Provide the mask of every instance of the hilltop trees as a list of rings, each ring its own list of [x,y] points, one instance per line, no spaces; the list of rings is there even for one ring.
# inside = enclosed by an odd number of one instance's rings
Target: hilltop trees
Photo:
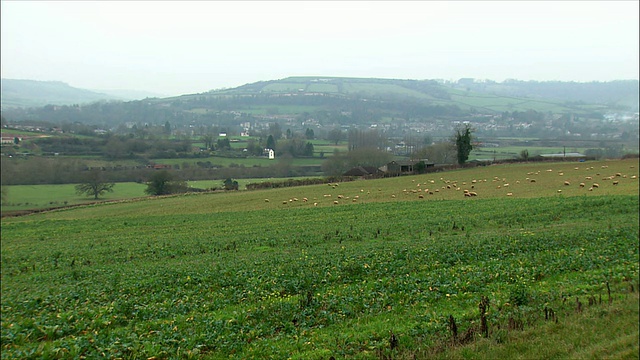
[[[93,196],[97,200],[100,196],[106,192],[113,192],[113,187],[116,185],[112,182],[105,181],[102,171],[97,169],[95,170],[90,170],[84,178],[84,182],[75,186],[76,193],[79,195],[85,194],[89,196]]]

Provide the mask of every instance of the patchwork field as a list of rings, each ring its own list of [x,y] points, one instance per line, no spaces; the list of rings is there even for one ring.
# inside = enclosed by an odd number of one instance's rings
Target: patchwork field
[[[638,352],[638,159],[605,162],[499,165],[416,176],[259,191],[201,194],[143,199],[2,219],[2,322],[2,358],[263,358],[326,359],[330,358],[387,359],[439,357],[450,358],[488,358],[497,353],[527,357],[602,357],[625,358]],[[597,328],[603,326],[614,333],[598,337]],[[568,331],[573,337],[553,338]],[[454,336],[451,319],[458,325]]]

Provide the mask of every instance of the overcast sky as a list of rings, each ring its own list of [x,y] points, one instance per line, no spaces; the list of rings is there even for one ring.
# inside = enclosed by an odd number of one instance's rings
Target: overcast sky
[[[455,80],[465,77],[502,81],[506,79],[532,80],[599,81],[639,78],[639,1],[407,1],[255,1],[140,1],[2,1],[0,5],[1,21],[1,78],[63,81],[75,87],[90,89],[120,89],[143,90],[169,95],[193,93],[292,76],[325,76]]]

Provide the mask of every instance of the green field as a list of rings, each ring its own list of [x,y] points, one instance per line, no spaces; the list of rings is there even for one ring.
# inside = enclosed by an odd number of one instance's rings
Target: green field
[[[16,185],[6,186],[7,196],[7,200],[2,202],[2,212],[9,211],[33,209],[39,209],[95,202],[94,198],[76,194],[75,188],[75,184],[61,184],[59,185]],[[112,193],[106,193],[100,197],[99,201],[106,201],[126,199],[147,196],[144,192],[146,185],[138,183],[131,182],[129,183],[117,183],[114,187]]]
[[[91,206],[19,217],[2,219],[2,358],[171,358],[214,359],[223,358],[326,359],[330,357],[362,359],[463,358],[491,358],[499,353],[506,358],[632,358],[638,354],[638,159],[604,162],[498,165],[423,175],[282,189],[181,195]],[[487,298],[487,338],[482,336],[479,306],[482,296]],[[450,315],[458,322],[458,342],[453,341],[448,322]],[[544,308],[553,308],[557,321],[545,321]],[[477,196],[464,196],[464,190],[476,192]],[[390,342],[390,331],[398,341]]]

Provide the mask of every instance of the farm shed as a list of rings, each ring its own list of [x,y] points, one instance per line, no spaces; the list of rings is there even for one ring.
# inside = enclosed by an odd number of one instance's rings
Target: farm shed
[[[403,174],[414,173],[417,169],[417,165],[421,162],[425,163],[425,168],[431,167],[435,166],[435,164],[427,162],[423,160],[407,160],[405,161],[392,161],[380,168],[381,171],[392,174]]]
[[[381,170],[375,167],[363,166],[358,166],[349,170],[342,175],[344,176],[348,176],[361,177],[373,175],[381,173]]]

